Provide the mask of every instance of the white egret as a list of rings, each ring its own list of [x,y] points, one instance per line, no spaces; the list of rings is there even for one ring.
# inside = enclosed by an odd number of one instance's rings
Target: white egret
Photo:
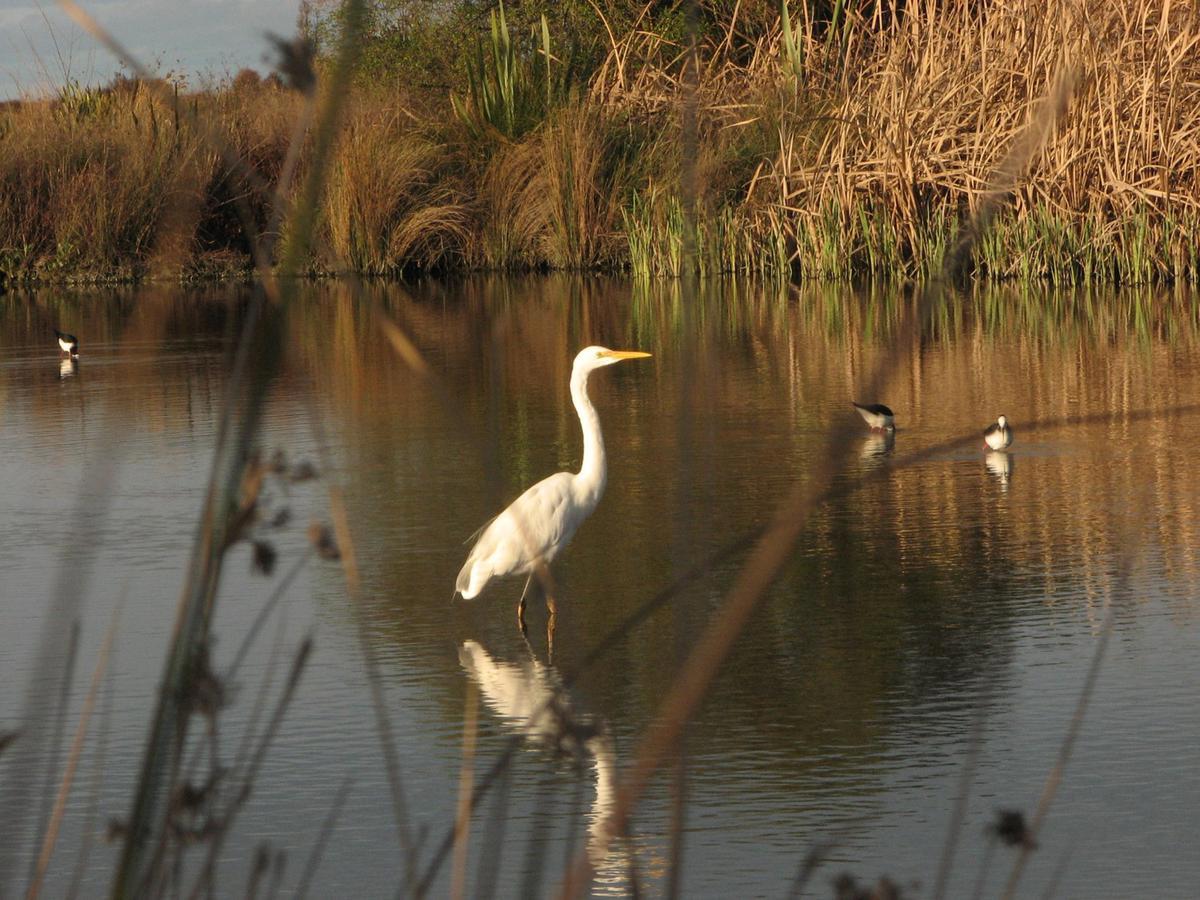
[[[580,472],[558,472],[531,486],[482,530],[456,579],[456,591],[466,599],[475,598],[493,577],[524,574],[528,576],[518,604],[518,623],[524,632],[525,595],[535,572],[551,563],[569,542],[580,525],[595,509],[606,486],[606,455],[598,415],[588,396],[587,379],[591,371],[628,359],[650,357],[649,353],[637,351],[615,351],[596,345],[581,350],[574,360],[570,382],[571,396],[582,426],[584,449]],[[548,592],[546,598],[552,624],[556,611],[554,599]]]
[[[985,446],[994,450],[1003,450],[1013,443],[1013,430],[1009,427],[1005,415],[1000,415],[996,423],[988,427],[984,432]]]
[[[74,335],[62,332],[57,329],[54,329],[61,351],[68,353],[72,356],[78,356],[79,345],[79,341]]]
[[[882,404],[860,404],[852,401],[852,404],[872,430],[889,431],[894,431],[894,414],[888,407]]]

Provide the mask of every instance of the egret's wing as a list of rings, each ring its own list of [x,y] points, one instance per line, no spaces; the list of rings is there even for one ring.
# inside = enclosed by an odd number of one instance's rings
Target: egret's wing
[[[472,550],[462,572],[467,573],[477,563],[484,562],[492,576],[528,572],[539,559],[551,559],[573,532],[571,474],[563,472],[549,477],[530,487],[484,528]]]
[[[521,545],[521,565],[532,565],[536,560],[553,558],[572,534],[571,512],[572,508],[571,473],[562,472],[544,479],[529,488],[499,516],[495,527],[500,524],[499,519],[506,519],[506,531],[513,541]]]

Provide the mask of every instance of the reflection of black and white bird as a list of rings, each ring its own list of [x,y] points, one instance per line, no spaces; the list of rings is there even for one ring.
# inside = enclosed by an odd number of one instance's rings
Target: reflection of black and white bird
[[[68,353],[72,356],[78,356],[79,342],[76,336],[55,329],[55,331],[61,351]]]
[[[890,408],[882,404],[861,404],[853,402],[854,407],[873,430],[888,431],[894,430],[894,414]]]
[[[993,450],[1003,450],[1012,444],[1013,438],[1013,433],[1004,415],[1000,415],[996,423],[988,427],[984,433],[985,446]]]
[[[895,445],[895,429],[880,431],[873,429],[864,439],[860,454],[861,460],[878,463],[893,452]]]
[[[985,455],[985,467],[1000,483],[1002,490],[1007,490],[1013,472],[1013,456],[1006,452],[991,450]]]

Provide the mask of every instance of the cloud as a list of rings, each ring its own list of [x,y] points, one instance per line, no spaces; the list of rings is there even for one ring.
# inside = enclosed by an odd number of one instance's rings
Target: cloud
[[[293,31],[300,0],[102,0],[80,4],[140,60],[161,74],[184,74],[192,83],[204,77],[220,77],[244,67],[263,69],[268,47],[262,35],[267,31],[288,35]],[[119,62],[70,21],[56,4],[0,1],[0,98],[47,92],[70,78],[86,83],[104,82],[120,69]]]

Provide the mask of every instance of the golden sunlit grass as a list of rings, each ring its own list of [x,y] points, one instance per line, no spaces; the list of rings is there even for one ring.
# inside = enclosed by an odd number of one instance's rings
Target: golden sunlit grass
[[[685,47],[641,21],[627,34],[607,34],[608,54],[588,77],[572,75],[558,57],[571,37],[542,30],[529,45],[495,17],[460,92],[413,94],[360,83],[348,105],[348,137],[335,148],[308,271],[386,273],[411,268],[627,268],[642,276],[680,274],[682,242],[680,109],[695,99],[697,137],[690,151],[698,215],[694,266],[704,275],[736,271],[826,278],[919,277],[936,272],[964,220],[986,197],[986,177],[1060,71],[1079,84],[1056,135],[1012,182],[1009,207],[975,251],[977,275],[1068,283],[1200,281],[1200,13],[1194,5],[1148,0],[1117,4],[1022,0],[1004,3],[924,2],[841,6],[837,22],[815,19],[808,4],[782,4],[784,16],[732,11],[701,39],[692,76]],[[179,104],[203,111],[268,187],[278,179],[300,100],[276,82],[243,75],[212,91],[158,97],[129,80],[103,90],[71,86],[54,99],[15,104],[0,113],[0,268],[9,278],[122,277],[188,272],[213,261],[247,269],[247,247],[230,200],[241,195],[267,224],[265,191],[231,177],[180,121]]]

